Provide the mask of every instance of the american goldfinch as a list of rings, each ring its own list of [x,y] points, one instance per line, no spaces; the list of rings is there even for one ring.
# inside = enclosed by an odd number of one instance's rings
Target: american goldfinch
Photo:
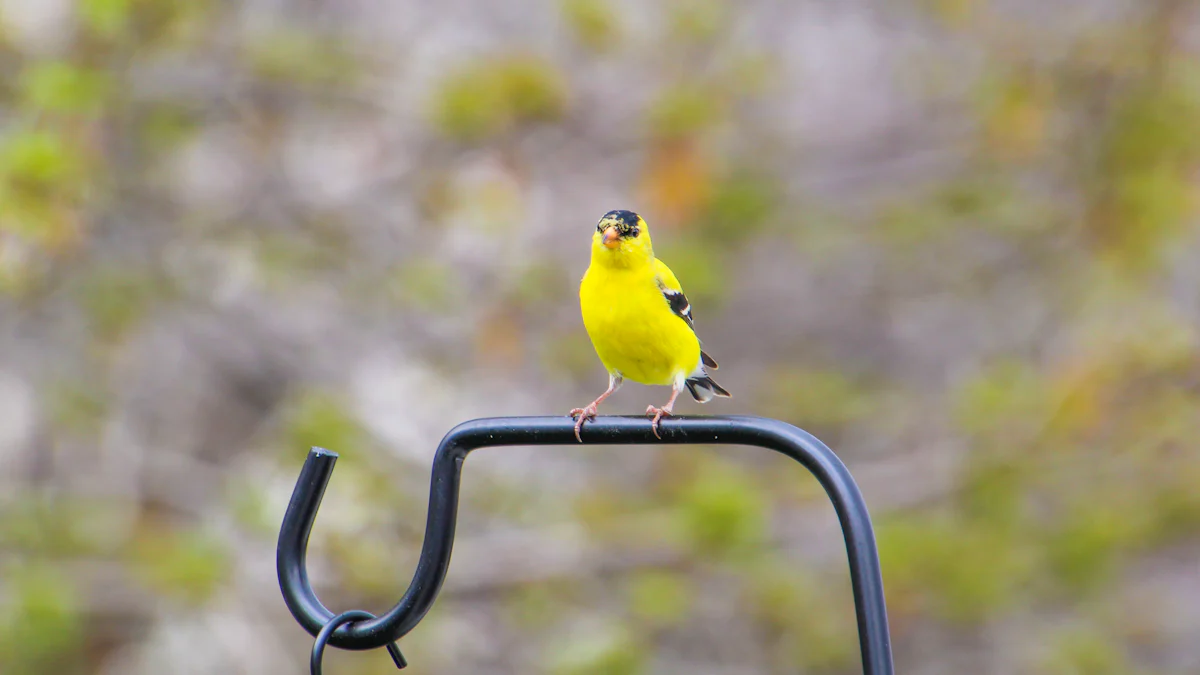
[[[659,438],[658,424],[662,417],[671,415],[677,397],[685,386],[696,401],[704,403],[716,396],[732,396],[708,375],[706,368],[717,369],[718,365],[702,348],[694,329],[691,307],[676,277],[668,267],[654,256],[648,225],[638,214],[625,210],[612,210],[600,219],[593,234],[590,264],[581,281],[580,298],[583,322],[597,354],[610,375],[608,389],[587,407],[574,409],[569,413],[576,420],[575,431],[578,440],[584,421],[596,417],[598,405],[619,388],[625,378],[647,385],[670,385],[673,389],[664,407],[647,406],[646,415],[652,417],[652,431]]]

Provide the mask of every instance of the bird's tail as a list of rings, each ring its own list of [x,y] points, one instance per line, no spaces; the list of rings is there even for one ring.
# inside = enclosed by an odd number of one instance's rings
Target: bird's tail
[[[716,396],[723,397],[733,397],[730,393],[722,387],[706,373],[703,372],[699,375],[691,377],[686,380],[685,384],[693,398],[698,401],[704,404]]]

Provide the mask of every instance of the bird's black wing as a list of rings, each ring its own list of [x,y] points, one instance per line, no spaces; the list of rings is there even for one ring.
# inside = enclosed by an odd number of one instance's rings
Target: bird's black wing
[[[690,303],[683,291],[666,286],[660,279],[659,286],[672,311],[686,322],[689,327],[695,332],[694,322]],[[701,357],[705,366],[715,369],[719,366],[714,359],[702,350]]]
[[[667,287],[660,282],[660,288],[672,311],[686,322],[693,331],[695,330],[690,303],[682,290],[678,290]]]

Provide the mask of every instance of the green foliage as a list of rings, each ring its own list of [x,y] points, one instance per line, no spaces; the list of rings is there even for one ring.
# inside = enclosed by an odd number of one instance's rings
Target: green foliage
[[[690,137],[713,126],[725,116],[724,99],[710,87],[694,82],[685,82],[665,88],[651,104],[647,112],[647,119],[650,131],[655,138],[664,139],[677,139]]]
[[[130,565],[140,583],[157,593],[189,605],[198,605],[211,598],[231,572],[231,559],[225,543],[205,532],[197,530],[189,531],[148,526],[136,539],[130,551]]]
[[[526,266],[516,281],[510,294],[511,302],[531,312],[540,313],[547,307],[564,305],[577,296],[577,279],[572,279],[562,265],[552,260],[537,260]]]
[[[856,628],[854,616],[847,601],[851,592],[846,583],[830,584],[825,573],[806,569],[794,561],[765,557],[746,574],[745,602],[749,604],[751,614],[772,634],[777,636],[777,657],[781,662],[777,670],[790,672],[799,668],[801,672],[838,672],[854,666],[857,657]]]
[[[901,197],[885,199],[863,225],[886,252],[885,264],[894,270],[895,278],[938,279],[954,285],[957,296],[991,295],[996,278],[1005,279],[1014,273],[1013,264],[1020,264],[1029,277],[1050,293],[1059,289],[1054,274],[1064,272],[1067,259],[1055,258],[1055,267],[1044,257],[1076,216],[1059,197],[1048,191],[1030,190],[1020,172],[1004,170],[981,158],[979,168],[965,168],[954,176],[932,185],[906,190]],[[964,250],[992,250],[997,256],[970,260],[970,267],[955,259],[939,260],[937,255],[953,256]]]
[[[103,542],[113,510],[110,505],[82,499],[48,499],[35,494],[26,494],[14,499],[0,510],[0,549],[15,552],[52,556],[79,556],[103,552],[106,546]]]
[[[101,341],[106,342],[118,340],[139,323],[156,301],[169,294],[171,290],[155,280],[138,276],[122,269],[114,268],[96,271],[79,291],[79,303],[86,313],[92,334]]]
[[[0,174],[4,179],[6,191],[22,190],[30,194],[45,195],[59,187],[63,183],[71,183],[83,177],[86,166],[83,156],[69,145],[66,139],[60,134],[50,131],[29,130],[8,136],[0,147]]]
[[[814,369],[780,364],[773,369],[763,386],[758,403],[764,414],[800,425],[815,432],[836,430],[861,420],[872,414],[876,404],[871,388],[842,372],[825,369]]]
[[[244,485],[230,497],[229,511],[233,513],[235,521],[247,530],[266,537],[276,530],[276,522],[271,519],[272,514],[262,489],[252,485]]]
[[[1157,166],[1138,172],[1128,172],[1113,185],[1110,203],[1112,230],[1104,235],[1115,240],[1112,244],[1122,261],[1144,269],[1160,251],[1165,243],[1184,231],[1187,216],[1194,210],[1195,202],[1192,187],[1186,176],[1169,167]]]
[[[616,10],[605,0],[560,0],[560,10],[564,19],[578,42],[592,51],[601,52],[610,51],[621,43],[622,29]]]
[[[517,588],[505,596],[504,614],[510,623],[519,629],[530,631],[547,629],[557,624],[566,610],[564,605],[571,592],[562,585],[548,581]]]
[[[1112,581],[1117,570],[1118,558],[1122,552],[1136,548],[1140,536],[1143,532],[1144,514],[1130,513],[1128,509],[1109,500],[1099,499],[1070,508],[1048,535],[1044,550],[1049,566],[1056,578],[1071,591],[1080,592],[1102,588]]]
[[[20,77],[26,105],[35,111],[43,111],[55,113],[94,113],[102,107],[109,95],[111,86],[106,73],[87,69],[61,61],[34,62],[26,67]]]
[[[1060,373],[1049,376],[1015,360],[994,364],[966,383],[956,396],[958,423],[974,444],[965,464],[958,502],[963,523],[1003,537],[1016,537],[1037,554],[1040,577],[1074,596],[1102,592],[1115,580],[1124,558],[1155,543],[1176,522],[1189,523],[1189,506],[1182,506],[1170,475],[1187,474],[1186,463],[1172,468],[1162,449],[1176,446],[1195,433],[1187,421],[1196,404],[1192,395],[1182,395],[1171,383],[1178,372],[1192,367],[1194,348],[1190,331],[1180,332],[1142,304],[1138,317],[1123,315],[1140,327],[1127,340],[1120,330],[1107,331],[1103,340]],[[1160,471],[1149,471],[1147,462],[1167,462]],[[1047,506],[1062,504],[1056,516],[1046,513]],[[1129,396],[1122,402],[1112,397],[1124,390]]]
[[[1010,607],[1020,600],[1020,592],[1033,572],[1036,559],[1028,549],[1029,541],[1015,536],[1009,531],[950,517],[897,516],[882,522],[878,529],[881,564],[887,570],[889,603],[894,604],[901,615],[916,611],[929,611],[946,620],[961,622],[979,622],[992,613]]]
[[[980,112],[986,137],[990,143],[991,157],[1001,161],[1028,159],[1042,148],[1046,133],[1046,116],[1052,101],[1052,89],[1042,70],[1028,67],[1023,61],[984,78],[979,91]]]
[[[1021,361],[1003,360],[989,365],[965,383],[953,398],[955,405],[954,416],[959,426],[964,432],[981,441],[1000,444],[1016,442],[1018,448],[1037,436],[1044,429],[1051,402],[1051,396],[1043,376],[1030,365]]]
[[[502,101],[513,121],[519,123],[558,121],[564,114],[567,103],[567,83],[563,74],[548,61],[542,58],[525,55],[500,59],[490,67],[499,69],[492,72]]]
[[[730,57],[729,62],[721,71],[718,78],[721,88],[733,97],[743,97],[760,95],[778,86],[781,78],[781,72],[776,56],[765,52],[750,51]]]
[[[445,312],[456,305],[455,300],[462,292],[459,276],[453,267],[433,259],[410,260],[399,267],[391,284],[398,300],[408,306],[437,313]]]
[[[1085,628],[1070,628],[1059,632],[1051,643],[1052,651],[1044,660],[1038,672],[1047,675],[1126,675],[1135,671],[1128,657],[1115,640],[1094,630]]]
[[[397,561],[396,550],[399,545],[393,538],[378,535],[364,536],[360,533],[348,534],[336,533],[329,538],[330,558],[337,562],[341,584],[347,589],[379,597],[394,597],[403,593],[408,582],[396,573]]]
[[[347,48],[336,39],[324,35],[292,30],[281,30],[258,38],[248,43],[247,59],[255,73],[266,79],[306,85],[343,84],[353,82],[359,71],[359,66]]]
[[[1184,79],[1180,81],[1167,81],[1166,86],[1150,84],[1145,87],[1135,87],[1117,103],[1112,114],[1112,125],[1103,140],[1102,158],[1105,170],[1121,172],[1151,169],[1159,165],[1178,166],[1194,160],[1200,152],[1200,141],[1194,133],[1197,108],[1200,104],[1200,91],[1195,90],[1195,82]]]
[[[582,635],[574,635],[565,643],[558,645],[550,660],[549,672],[553,675],[635,675],[645,672],[647,658],[644,646],[626,631],[618,629],[605,631],[590,631]]]
[[[702,43],[712,41],[728,23],[729,6],[722,0],[673,0],[668,7],[670,37],[687,42]]]
[[[1019,200],[1012,195],[1019,187],[1011,176],[979,170],[967,173],[909,196],[884,202],[877,210],[872,227],[894,255],[912,251],[921,252],[926,245],[953,242],[955,237],[964,237],[971,233],[995,235],[1009,239],[1026,237],[1044,232],[1054,223],[1044,211],[1044,203],[1035,196],[1026,196]],[[897,259],[909,265],[909,258],[900,255]]]
[[[276,521],[279,515],[273,512],[263,486],[250,483],[247,479],[234,480],[227,491],[231,514],[238,525],[255,534],[269,538],[277,533],[279,525]]]
[[[974,521],[988,526],[1006,529],[1021,526],[1025,508],[1023,502],[1028,490],[1028,462],[996,452],[982,451],[976,448],[967,457],[960,485],[958,502],[963,514]]]
[[[885,242],[896,248],[909,247],[923,243],[948,231],[948,221],[930,205],[916,200],[905,199],[897,202],[886,204],[879,208],[875,218],[876,226]]]
[[[707,237],[725,246],[741,246],[754,240],[754,235],[761,231],[774,213],[779,202],[779,187],[772,178],[749,171],[737,171],[717,183],[697,225]]]
[[[168,104],[160,104],[147,110],[144,122],[139,129],[141,139],[149,149],[158,151],[169,150],[190,139],[196,133],[198,122],[194,113],[182,107]]]
[[[450,139],[462,142],[481,142],[512,131],[521,126],[559,121],[565,113],[568,99],[568,88],[561,72],[551,63],[534,55],[516,54],[481,58],[458,69],[443,81],[434,97],[434,122],[439,131]]]
[[[1003,360],[988,365],[962,385],[954,395],[954,416],[958,426],[971,440],[972,446],[964,464],[958,499],[963,514],[977,522],[1004,529],[1018,526],[1023,515],[1023,501],[1029,491],[1029,472],[1034,466],[1034,455],[1042,445],[1050,421],[1053,400],[1046,378],[1023,362]]]
[[[283,421],[277,446],[285,465],[295,466],[303,462],[310,447],[318,447],[337,453],[339,475],[356,487],[354,494],[359,499],[385,505],[396,512],[402,512],[413,503],[396,490],[388,472],[394,470],[379,454],[371,436],[349,409],[349,403],[344,396],[332,391],[317,389],[303,389],[296,392],[284,405]],[[349,551],[348,557],[376,555],[375,551]],[[350,547],[358,546],[356,542],[349,542]]]
[[[90,162],[80,148],[70,145],[65,137],[58,132],[18,128],[0,141],[0,212],[5,216],[0,221],[0,287],[11,292],[18,292],[27,287],[31,274],[38,268],[37,261],[45,252],[57,250],[77,236],[78,222],[74,208],[80,205],[90,185],[85,181]],[[10,247],[28,255],[27,260],[6,255]]]
[[[1200,92],[1191,78],[1193,71],[1180,67],[1180,77],[1133,87],[1113,106],[1105,133],[1100,137],[1099,168],[1091,182],[1093,215],[1090,223],[1093,234],[1109,257],[1132,271],[1144,272],[1161,259],[1167,245],[1185,232],[1189,216],[1195,212],[1196,202],[1191,181],[1196,162],[1200,160],[1200,144],[1196,121],[1200,116]]]
[[[1152,529],[1149,533],[1152,543],[1163,541],[1172,541],[1180,537],[1200,533],[1200,490],[1195,489],[1200,477],[1200,466],[1192,466],[1173,472],[1168,480],[1150,496],[1151,508],[1153,514]]]
[[[745,554],[764,544],[767,534],[768,500],[761,486],[744,470],[729,462],[713,459],[703,463],[689,482],[681,487],[676,501],[680,526],[688,542],[699,554],[716,557],[737,556]]]
[[[353,465],[353,453],[348,456],[344,453],[348,450],[362,446],[365,433],[358,421],[349,413],[341,399],[330,392],[308,390],[301,393],[288,405],[287,424],[282,445],[287,449],[287,456],[304,457],[298,453],[298,449],[318,447],[339,453],[339,468],[344,467],[348,458]]]
[[[601,485],[576,495],[572,503],[571,514],[594,540],[611,544],[628,541],[630,536],[630,523],[636,521],[646,529],[637,531],[644,532],[646,537],[661,537],[672,543],[679,539],[679,520],[673,512],[668,516],[669,520],[653,520],[644,517],[647,512],[657,507],[662,494],[649,494],[641,490],[632,490],[624,485]]]
[[[38,675],[51,672],[73,672],[80,665],[83,625],[77,600],[80,594],[69,578],[47,564],[19,566],[9,566],[4,569],[6,603],[0,616],[0,663],[5,664],[6,675]]]
[[[117,38],[123,36],[128,27],[135,0],[77,0],[77,11],[85,26],[95,34],[105,38]]]
[[[922,0],[922,5],[927,5],[929,9],[936,18],[948,24],[956,25],[966,20],[972,13],[979,0]]]
[[[151,50],[176,51],[200,44],[212,35],[214,23],[211,19],[221,17],[220,9],[222,4],[213,0],[131,0],[131,10],[127,18],[128,25],[134,30],[128,31],[137,41],[139,50]],[[259,36],[253,35],[243,42],[254,42]],[[249,48],[252,54],[255,48],[252,44]],[[122,37],[119,31],[116,37]]]
[[[690,607],[695,592],[692,588],[687,577],[681,573],[655,570],[647,570],[633,575],[629,585],[629,600],[630,610],[634,616],[653,626],[667,626],[675,624],[683,620]]]
[[[995,179],[988,176],[973,176],[950,181],[935,191],[932,196],[933,202],[948,218],[967,219],[987,219],[993,217],[1006,203],[1006,195],[1003,185],[998,185]]]
[[[50,416],[55,428],[80,436],[96,436],[107,413],[108,407],[107,392],[97,386],[97,383],[89,381],[64,381],[56,384],[50,388],[45,397]]]
[[[281,234],[265,233],[254,238],[250,244],[257,259],[258,266],[269,285],[288,288],[299,277],[308,276],[336,265],[344,252],[345,243],[344,232],[340,232],[337,227],[326,224],[317,224],[306,236],[286,236]],[[255,227],[255,223],[248,223],[244,226],[248,229]]]

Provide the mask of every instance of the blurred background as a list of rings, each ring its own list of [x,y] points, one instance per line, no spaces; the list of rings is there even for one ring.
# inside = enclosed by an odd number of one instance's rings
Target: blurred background
[[[598,0],[393,2],[386,0],[2,0],[0,21],[0,673],[304,673],[311,639],[288,615],[274,577],[275,533],[309,445],[341,453],[310,547],[310,571],[330,608],[384,611],[407,589],[422,539],[432,452],[447,429],[474,416],[562,414],[593,399],[607,383],[580,322],[576,293],[596,220],[610,208],[633,208],[651,223],[657,252],[679,273],[731,401],[683,402],[677,412],[776,416],[814,432],[842,456],[863,488],[878,530],[898,673],[1157,674],[1200,673],[1200,230],[1196,204],[1200,140],[1200,12],[1190,0],[747,0]],[[820,486],[790,459],[732,447],[546,447],[479,451],[466,464],[458,540],[446,587],[430,614],[402,643],[412,674],[861,673],[843,541]],[[386,654],[329,652],[327,673],[390,673]],[[604,409],[636,415],[668,391],[628,384]]]

